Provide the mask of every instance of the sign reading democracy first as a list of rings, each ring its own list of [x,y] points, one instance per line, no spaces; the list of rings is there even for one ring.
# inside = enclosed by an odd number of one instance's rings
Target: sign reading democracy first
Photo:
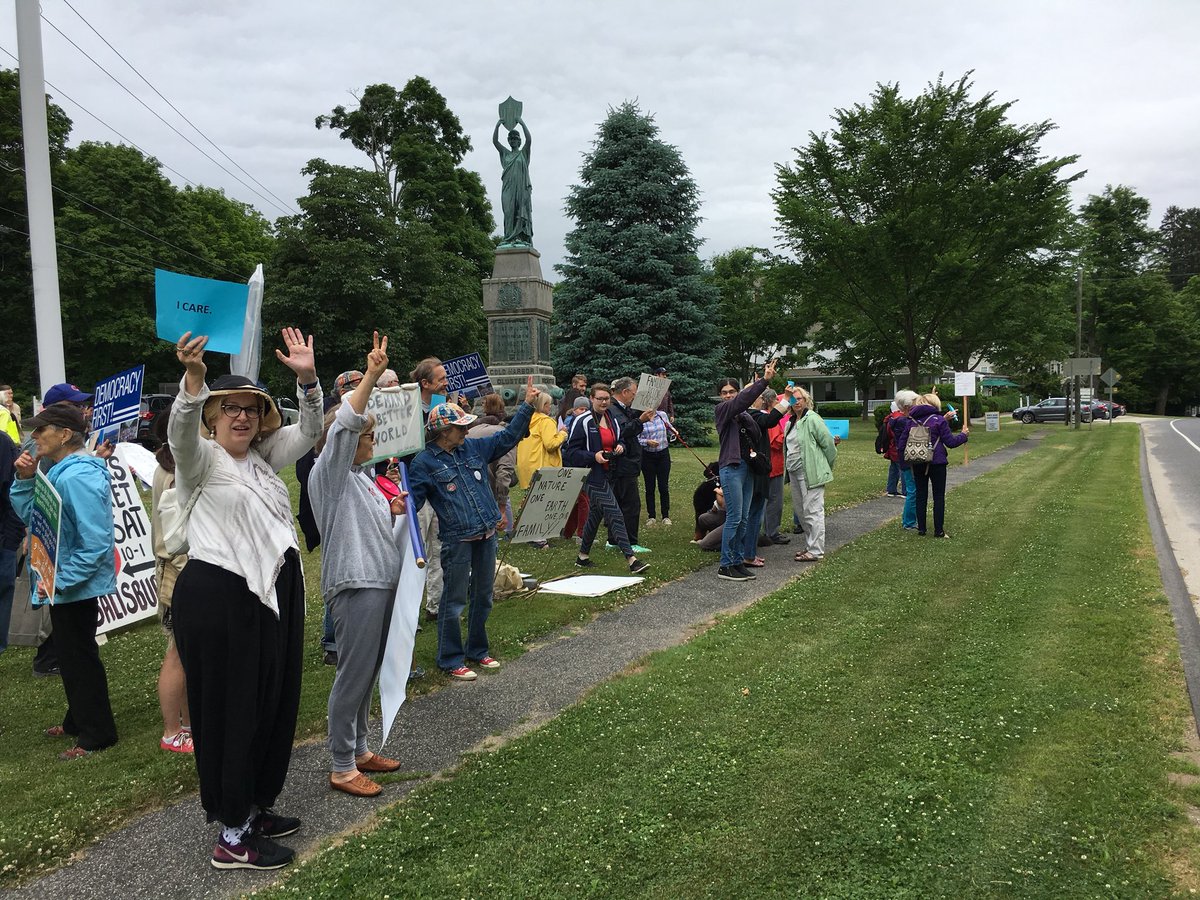
[[[139,419],[144,379],[144,365],[139,365],[103,380],[95,386],[91,430],[99,436],[99,440],[111,440],[115,443],[119,425]]]
[[[175,343],[187,331],[194,337],[204,335],[208,337],[207,350],[232,354],[241,353],[249,290],[249,285],[201,278],[155,269],[156,325],[158,337]]]
[[[510,543],[519,543],[546,540],[558,536],[566,522],[590,471],[585,468],[563,468],[545,467],[535,472],[518,520],[515,524]]]
[[[476,352],[445,361],[444,365],[448,381],[447,394],[460,394],[468,399],[493,393],[494,390],[480,354]]]
[[[151,541],[148,516],[136,486],[133,474],[118,456],[114,455],[107,462],[110,475],[111,503],[114,529],[116,581],[116,593],[98,597],[97,634],[108,632],[156,615],[158,600],[155,572],[156,564]]]
[[[29,564],[39,581],[46,586],[45,592],[48,598],[54,597],[62,507],[61,497],[47,477],[39,469],[35,474],[35,480],[30,525],[30,537]]]

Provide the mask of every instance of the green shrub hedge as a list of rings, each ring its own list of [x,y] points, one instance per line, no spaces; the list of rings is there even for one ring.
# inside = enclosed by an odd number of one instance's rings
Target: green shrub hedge
[[[861,418],[863,414],[864,404],[852,402],[818,402],[816,406],[818,413],[824,418]]]

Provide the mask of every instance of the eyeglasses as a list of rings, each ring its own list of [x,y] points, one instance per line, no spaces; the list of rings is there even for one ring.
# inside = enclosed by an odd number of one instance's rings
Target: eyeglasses
[[[245,413],[248,420],[255,420],[259,419],[263,411],[260,406],[242,406],[235,404],[222,404],[221,409],[226,417],[233,419],[237,419],[241,413]]]
[[[602,403],[607,403],[611,401],[611,397],[607,395],[602,396],[594,396],[593,399],[594,401]]]
[[[361,441],[365,439],[367,441],[373,443],[375,442],[375,436],[374,432],[361,432],[359,439]]]

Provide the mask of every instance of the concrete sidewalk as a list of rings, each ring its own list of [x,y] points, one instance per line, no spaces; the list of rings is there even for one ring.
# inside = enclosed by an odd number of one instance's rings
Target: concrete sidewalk
[[[794,562],[796,543],[760,549],[768,562],[753,582],[717,581],[715,564],[665,585],[628,606],[603,613],[585,627],[553,635],[499,671],[468,684],[454,684],[407,702],[401,710],[385,753],[403,761],[405,771],[436,773],[455,768],[464,754],[531,730],[582,698],[591,688],[653,652],[678,644],[719,615],[736,611],[789,583],[808,565]],[[3,896],[57,899],[82,897],[157,898],[161,896],[234,897],[270,885],[276,873],[214,870],[208,860],[216,829],[207,823],[196,796],[143,817],[100,840],[64,868]],[[356,799],[328,789],[328,754],[322,740],[295,747],[287,785],[276,806],[281,812],[304,817],[302,831],[281,841],[304,855],[330,837],[370,821],[376,808],[399,800],[423,781],[389,783],[377,800]],[[830,553],[899,516],[903,503],[883,496],[827,516],[827,549]],[[954,487],[992,471],[1033,447],[1043,433],[1034,433],[1010,446],[948,472],[948,487]]]

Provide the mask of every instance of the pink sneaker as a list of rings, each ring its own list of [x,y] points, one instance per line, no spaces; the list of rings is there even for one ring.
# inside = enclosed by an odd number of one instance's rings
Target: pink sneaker
[[[194,748],[192,736],[190,731],[183,730],[170,738],[164,737],[160,739],[160,749],[171,752],[189,754],[194,753]]]

